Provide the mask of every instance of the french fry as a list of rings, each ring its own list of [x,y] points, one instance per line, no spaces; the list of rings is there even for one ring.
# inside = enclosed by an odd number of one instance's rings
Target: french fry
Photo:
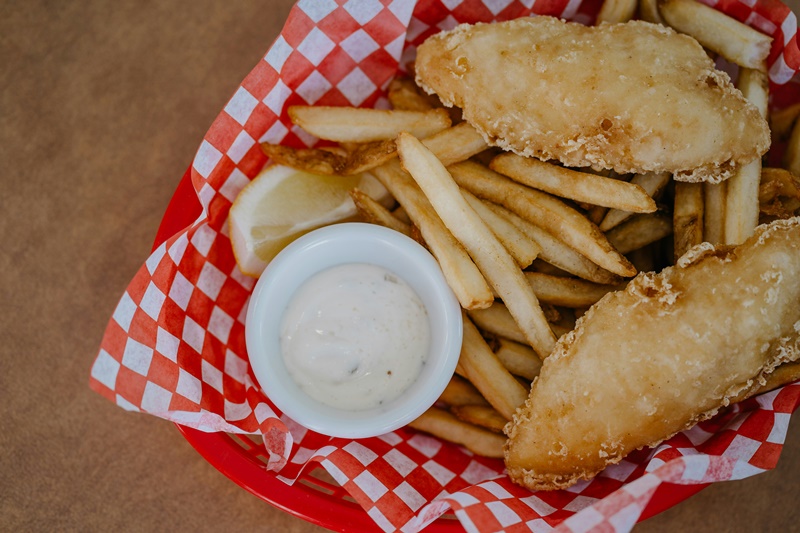
[[[692,247],[702,242],[704,238],[703,221],[704,214],[703,183],[693,183],[675,182],[675,188],[673,214],[673,221],[674,259],[676,260]]]
[[[412,223],[407,213],[403,207],[400,205],[391,212],[399,220],[408,224],[412,224]]]
[[[505,217],[520,229],[532,240],[539,244],[541,250],[539,257],[551,266],[589,281],[602,284],[613,284],[620,281],[621,277],[607,271],[574,250],[543,229],[501,206],[484,200],[485,204],[495,212]]]
[[[509,372],[514,375],[522,377],[530,382],[539,374],[542,364],[541,360],[529,346],[504,338],[497,338],[498,346],[495,350],[497,357]]]
[[[279,163],[313,173],[351,175],[368,171],[396,157],[396,144],[393,138],[363,143],[344,143],[348,150],[334,151],[330,148],[318,149],[297,149],[265,143],[261,145],[265,154]],[[424,139],[423,143],[447,165],[465,160],[489,147],[481,136],[469,123],[463,122],[455,126],[443,129]]]
[[[649,172],[651,173],[637,174],[632,178],[630,183],[641,187],[649,197],[656,198],[669,182],[671,177],[669,173],[665,172]],[[634,212],[617,209],[610,209],[599,224],[599,229],[604,232],[609,230],[631,217]]]
[[[666,25],[658,10],[657,0],[640,0],[639,5],[639,17],[643,20],[656,24]]]
[[[432,407],[408,425],[413,428],[440,438],[446,441],[461,445],[473,452],[484,457],[503,458],[503,447],[506,440],[504,436],[480,427],[461,421],[452,414],[440,408]]]
[[[586,213],[587,218],[594,224],[599,225],[605,217],[610,210],[608,207],[594,205],[590,206]]]
[[[494,211],[469,192],[462,190],[462,194],[469,204],[486,224],[515,260],[521,268],[525,268],[531,264],[541,251],[540,246],[506,218]]]
[[[475,405],[489,406],[488,402],[472,384],[467,380],[455,374],[448,383],[439,398],[440,401],[450,406]]]
[[[488,148],[485,139],[469,123],[463,122],[457,125],[439,132],[423,140],[423,144],[446,166],[466,160]]]
[[[658,0],[658,9],[661,16],[667,24],[682,33],[690,35],[705,47],[719,54],[729,61],[743,67],[760,70],[766,72],[766,59],[770,50],[772,38],[752,28],[713,8],[694,0]]]
[[[466,161],[449,167],[452,175],[457,184],[479,197],[504,206],[524,219],[528,220],[559,238],[563,242],[601,267],[615,274],[625,277],[636,275],[635,268],[619,253],[613,247],[595,225],[578,212],[553,196],[520,184],[476,163]]]
[[[340,142],[370,142],[395,138],[403,130],[423,138],[449,127],[452,121],[445,109],[434,109],[426,111],[414,111],[384,110],[363,108],[316,106],[289,106],[288,111],[291,121],[307,132],[321,139]]]
[[[581,202],[639,213],[647,213],[656,211],[656,205],[652,198],[638,185],[615,179],[578,171],[541,161],[535,158],[529,158],[510,153],[504,153],[493,159],[490,164],[491,169],[527,186],[558,196]]]
[[[398,160],[395,159],[373,170],[375,177],[384,185],[402,206],[420,232],[426,244],[439,263],[444,275],[462,307],[469,309],[488,307],[493,303],[494,297],[491,289],[480,271],[459,242],[454,237],[436,214],[428,200],[410,176],[403,171]]]
[[[275,162],[311,173],[334,175],[352,175],[367,171],[397,156],[394,140],[385,140],[366,143],[357,143],[345,150],[334,150],[333,147],[299,149],[268,143],[261,143],[262,151]]]
[[[596,24],[604,23],[615,23],[626,22],[632,19],[636,12],[637,4],[637,0],[604,0],[600,10],[597,16]]]
[[[512,340],[523,344],[527,344],[527,340],[505,305],[500,302],[496,302],[488,308],[469,310],[468,313],[469,317],[479,329],[496,336]]]
[[[459,364],[463,368],[464,375],[481,393],[486,400],[505,418],[510,419],[518,406],[523,404],[529,395],[525,387],[521,386],[504,366],[483,338],[478,330],[466,314],[463,320],[463,340]]]
[[[572,274],[545,261],[540,258],[537,258],[528,270],[546,274],[558,277],[572,277]],[[618,280],[622,278],[615,278]]]
[[[703,184],[703,197],[704,201],[703,218],[703,240],[715,245],[724,244],[725,218],[725,209],[727,190],[727,181],[715,184],[707,182]]]
[[[350,195],[361,217],[367,222],[390,228],[411,237],[411,226],[395,217],[391,212],[378,202],[358,188],[355,188],[350,191]]]
[[[755,160],[737,169],[733,176],[727,180],[725,216],[724,243],[731,245],[736,245],[740,244],[753,234],[758,223],[759,211],[758,195],[761,172],[761,158]],[[751,69],[740,69],[739,78],[739,87],[746,99],[757,107],[765,119],[767,115],[768,97],[768,87],[769,81],[766,73]]]
[[[411,134],[401,133],[397,138],[398,151],[403,165],[424,192],[436,212],[448,228],[467,251],[494,290],[499,294],[524,333],[527,340],[536,351],[544,356],[550,353],[556,340],[534,294],[514,260],[474,210],[469,205],[447,170],[430,150]]]
[[[424,94],[420,91],[413,79],[409,78],[398,78],[393,79],[389,85],[387,97],[393,108],[399,110],[424,111],[441,107],[436,97]]]
[[[589,307],[598,301],[609,292],[620,289],[621,285],[603,285],[579,279],[554,276],[538,272],[528,272],[525,275],[540,302],[571,308]]]
[[[372,169],[388,161],[397,156],[395,140],[383,140],[359,144],[352,149],[348,154],[344,165],[340,168],[339,173],[343,175],[351,175],[361,173]]]
[[[490,406],[468,405],[452,407],[451,411],[458,419],[473,425],[485,428],[496,433],[502,433],[504,427],[508,421],[494,409]]]
[[[672,234],[673,226],[671,217],[661,213],[652,213],[654,214],[636,215],[626,222],[612,229],[606,234],[609,240],[620,253],[626,254],[659,240]]]
[[[331,175],[338,174],[348,161],[345,155],[328,150],[311,148],[299,149],[283,146],[278,144],[262,143],[260,148],[273,162],[311,173]]]

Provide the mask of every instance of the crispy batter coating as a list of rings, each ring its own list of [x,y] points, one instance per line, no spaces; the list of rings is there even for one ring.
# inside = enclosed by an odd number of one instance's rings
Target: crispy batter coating
[[[800,359],[800,217],[760,225],[755,235],[737,248],[715,249],[707,242],[688,251],[675,266],[658,273],[642,273],[624,290],[608,294],[582,317],[574,331],[562,337],[544,364],[528,399],[505,429],[509,437],[505,452],[506,466],[513,481],[533,489],[563,489],[582,479],[590,479],[608,465],[616,463],[633,450],[654,445],[716,413],[740,392],[759,385],[778,364]]]
[[[429,38],[417,49],[416,82],[429,93],[436,93],[446,105],[462,107],[464,118],[486,137],[487,142],[522,155],[559,161],[568,166],[612,169],[619,173],[670,172],[683,181],[720,181],[729,177],[734,169],[764,155],[770,144],[768,124],[732,84],[728,75],[715,69],[712,61],[694,39],[662,26],[640,21],[591,27],[543,16],[491,24],[462,25]]]

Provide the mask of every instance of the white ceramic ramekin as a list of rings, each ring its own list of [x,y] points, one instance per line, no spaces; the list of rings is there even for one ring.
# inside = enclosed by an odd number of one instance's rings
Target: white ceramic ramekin
[[[460,305],[446,282],[437,262],[424,247],[401,233],[380,226],[360,223],[342,223],[318,229],[294,241],[273,259],[259,279],[250,300],[246,320],[246,344],[251,366],[262,389],[278,409],[303,426],[320,433],[336,437],[361,438],[379,435],[395,430],[418,417],[436,401],[452,376],[458,361],[462,338],[462,318]],[[282,316],[294,292],[309,278],[322,270],[345,263],[370,263],[392,271],[412,287],[425,305],[430,323],[430,351],[419,378],[397,399],[379,407],[357,411],[341,410],[316,401],[301,390],[285,368],[280,345],[280,327]]]

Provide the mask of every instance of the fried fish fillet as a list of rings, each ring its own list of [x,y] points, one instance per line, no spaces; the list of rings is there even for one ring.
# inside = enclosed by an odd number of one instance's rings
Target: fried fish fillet
[[[418,47],[415,65],[416,82],[429,93],[436,93],[446,105],[462,107],[464,118],[486,137],[487,142],[522,155],[559,161],[567,166],[612,169],[619,173],[672,172],[678,180],[719,182],[730,176],[735,168],[762,156],[770,146],[769,124],[732,84],[728,75],[717,69],[696,40],[665,27],[640,21],[591,27],[543,16],[489,24],[461,25],[452,30],[434,35]]]
[[[779,364],[800,359],[800,217],[760,225],[753,237],[736,248],[716,249],[706,242],[688,251],[675,266],[658,273],[641,273],[624,290],[606,295],[582,317],[574,330],[561,338],[545,362],[525,404],[519,408],[505,430],[509,438],[505,451],[506,468],[514,481],[535,490],[563,489],[582,479],[590,479],[608,465],[616,463],[633,450],[654,445],[716,413],[740,393],[762,385],[766,376]]]

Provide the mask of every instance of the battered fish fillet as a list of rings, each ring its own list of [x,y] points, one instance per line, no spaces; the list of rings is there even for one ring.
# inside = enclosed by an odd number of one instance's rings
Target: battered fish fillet
[[[579,321],[574,331],[562,337],[544,364],[527,400],[504,429],[509,437],[505,450],[506,468],[514,481],[535,490],[563,489],[582,479],[590,479],[608,465],[616,463],[635,449],[654,445],[713,415],[740,392],[759,386],[778,364],[800,359],[800,218],[796,217],[760,226],[753,237],[738,247],[720,250],[704,243],[688,251],[675,266],[657,273],[641,273],[622,291],[608,294]]]
[[[732,84],[728,75],[714,68],[714,64],[696,40],[665,27],[640,21],[591,27],[544,16],[488,24],[462,25],[429,38],[418,48],[415,66],[417,84],[429,93],[436,93],[446,105],[462,107],[464,118],[486,138],[487,142],[522,155],[559,161],[567,166],[612,169],[619,173],[672,172],[678,180],[719,182],[729,177],[734,169],[763,155],[771,145],[768,124]]]

